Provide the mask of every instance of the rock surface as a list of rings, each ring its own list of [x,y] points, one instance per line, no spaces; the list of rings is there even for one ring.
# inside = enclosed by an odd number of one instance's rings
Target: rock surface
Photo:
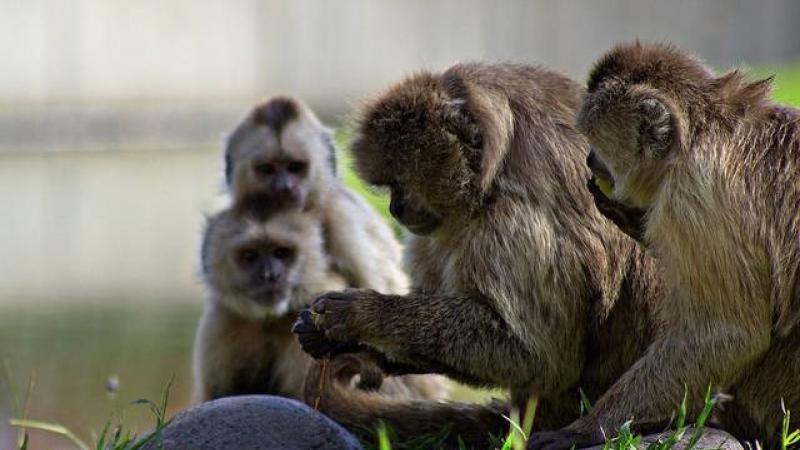
[[[728,433],[719,429],[706,428],[703,435],[693,448],[694,449],[744,450],[744,448],[738,440]],[[655,442],[661,438],[662,440],[668,438],[668,432],[643,436],[643,437],[638,449],[642,450],[646,449],[651,443]],[[672,448],[672,450],[685,450],[694,430],[693,428],[688,428],[684,434],[683,438],[678,441]],[[600,445],[581,450],[601,450],[603,446]]]
[[[161,435],[142,447],[146,450],[172,450],[182,449],[205,450],[234,449],[248,450],[307,449],[358,450],[362,448],[355,437],[330,419],[297,401],[280,397],[259,395],[224,398],[205,403],[177,414],[169,425],[162,431]]]

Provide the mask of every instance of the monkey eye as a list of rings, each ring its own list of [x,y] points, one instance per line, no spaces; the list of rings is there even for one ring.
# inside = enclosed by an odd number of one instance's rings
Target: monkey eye
[[[278,259],[284,260],[290,258],[292,255],[292,251],[290,248],[284,247],[279,247],[273,250],[273,256]]]
[[[304,172],[307,166],[307,163],[303,161],[293,161],[288,164],[287,169],[290,173],[298,174]]]
[[[257,261],[259,257],[259,253],[254,250],[246,249],[248,250],[243,250],[238,253],[237,257],[240,262],[245,265],[251,265]]]
[[[268,175],[272,175],[275,171],[275,166],[269,163],[262,163],[260,164],[256,164],[254,167],[255,172],[260,175],[264,176]]]

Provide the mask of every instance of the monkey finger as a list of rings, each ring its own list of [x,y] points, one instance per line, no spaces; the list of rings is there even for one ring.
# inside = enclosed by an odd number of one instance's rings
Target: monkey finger
[[[331,354],[335,347],[335,343],[325,339],[317,334],[303,334],[298,336],[298,340],[300,343],[303,350],[316,359],[322,358]]]

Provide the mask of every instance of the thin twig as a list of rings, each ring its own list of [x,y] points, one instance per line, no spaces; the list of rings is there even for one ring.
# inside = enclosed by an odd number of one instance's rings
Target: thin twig
[[[315,400],[314,409],[318,411],[322,396],[324,391],[325,385],[325,380],[327,376],[329,357],[325,357],[320,361],[321,367],[320,376],[318,390],[318,394]]]

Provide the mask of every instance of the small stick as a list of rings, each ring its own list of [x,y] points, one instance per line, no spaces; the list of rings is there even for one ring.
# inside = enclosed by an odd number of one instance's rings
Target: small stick
[[[321,367],[318,390],[318,394],[315,400],[314,405],[314,409],[318,411],[320,402],[322,397],[325,385],[325,380],[327,376],[329,357],[325,357],[320,361]]]

